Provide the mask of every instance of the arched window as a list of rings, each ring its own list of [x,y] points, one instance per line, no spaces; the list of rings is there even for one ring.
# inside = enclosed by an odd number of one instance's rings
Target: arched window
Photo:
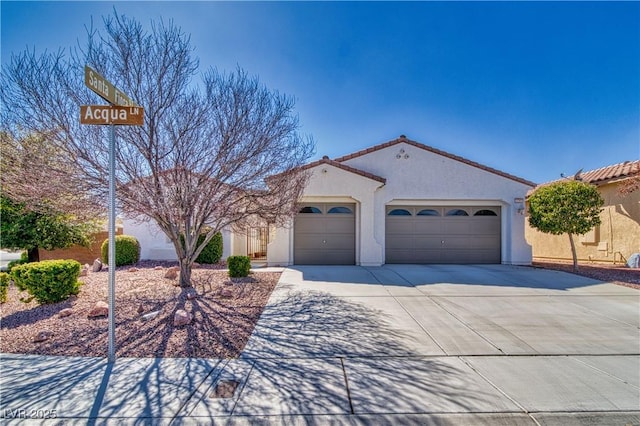
[[[417,214],[417,216],[440,216],[440,214],[437,210],[431,209],[422,209],[424,210],[420,210]]]
[[[329,209],[328,214],[353,214],[352,210],[350,208],[342,206],[338,206],[336,207],[331,207],[333,208]]]
[[[307,206],[300,209],[299,213],[303,213],[320,214],[322,213],[320,209],[316,207],[311,206]]]
[[[388,215],[391,216],[411,216],[411,214],[408,210],[404,209],[394,209],[390,211],[389,211]]]
[[[484,210],[480,210],[474,213],[474,216],[497,216],[497,215],[494,211],[486,209],[482,209]]]
[[[465,210],[461,209],[451,209],[453,210],[449,210],[446,214],[446,216],[469,216],[467,212]]]

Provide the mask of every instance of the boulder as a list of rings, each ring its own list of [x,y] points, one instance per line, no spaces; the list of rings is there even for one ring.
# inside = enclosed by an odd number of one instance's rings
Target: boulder
[[[95,259],[91,268],[92,272],[99,272],[103,269],[103,265],[100,259]]]
[[[158,316],[161,311],[159,310],[155,311],[153,311],[148,313],[141,316],[141,321],[145,322],[153,319]]]
[[[71,308],[64,308],[66,309],[62,309],[58,314],[59,317],[62,318],[70,316],[73,314],[73,309]]]
[[[629,258],[627,265],[630,268],[640,268],[640,253],[633,253]]]
[[[40,331],[34,336],[33,341],[34,343],[38,343],[43,342],[47,340],[54,335],[53,334],[53,333],[49,331]]]
[[[106,302],[100,301],[98,301],[91,310],[88,315],[89,318],[93,318],[97,317],[108,316],[109,312],[109,306]]]
[[[224,288],[220,290],[219,295],[224,298],[231,298],[233,297],[233,293],[231,289],[229,288]]]
[[[138,272],[138,269],[134,267],[132,267],[128,269],[128,272],[133,273]]]
[[[168,269],[164,276],[164,278],[174,280],[172,279],[176,279],[178,276],[178,271],[172,268]]]
[[[192,321],[193,317],[193,315],[184,310],[181,309],[176,311],[174,315],[173,326],[177,327],[179,326],[183,326],[188,324]]]
[[[157,266],[153,268],[155,269],[153,270],[160,271],[164,269],[162,266]]]
[[[188,292],[186,296],[187,300],[192,300],[196,299],[197,295],[197,294],[193,292]]]
[[[137,310],[138,314],[140,314],[144,313],[145,310],[143,304],[140,304]]]
[[[79,277],[86,277],[88,273],[88,267],[83,267],[80,272]]]

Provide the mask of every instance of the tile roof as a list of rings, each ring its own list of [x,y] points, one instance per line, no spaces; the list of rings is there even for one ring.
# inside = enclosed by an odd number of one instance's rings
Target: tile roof
[[[302,167],[303,171],[304,170],[315,167],[322,164],[327,164],[358,175],[386,184],[386,179],[382,177],[373,174],[359,169],[354,168],[330,159],[326,155],[323,158],[317,161],[308,164]]]
[[[470,160],[429,146],[409,139],[402,135],[398,138],[382,144],[341,157],[335,159],[335,161],[339,163],[377,151],[401,143],[405,143],[430,152],[446,157],[483,170],[524,184],[533,187],[537,186],[535,183],[527,180],[501,171],[481,164]]]
[[[626,178],[640,173],[640,160],[633,161],[628,161],[585,172],[579,173],[581,180],[588,183],[599,184],[603,184],[615,179]]]

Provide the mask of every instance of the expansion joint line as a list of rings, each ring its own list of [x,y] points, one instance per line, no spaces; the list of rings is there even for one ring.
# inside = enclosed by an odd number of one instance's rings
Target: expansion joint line
[[[463,356],[457,357],[474,372],[500,393],[513,403],[535,423],[536,425],[541,426],[534,416],[521,404],[516,400],[510,396],[488,378],[475,368],[472,364],[467,361]]]
[[[347,375],[344,361],[344,357],[340,357],[339,359],[340,359],[345,384],[347,393],[347,397],[349,404],[350,412],[352,415],[355,414],[352,400],[351,395],[348,378]]]

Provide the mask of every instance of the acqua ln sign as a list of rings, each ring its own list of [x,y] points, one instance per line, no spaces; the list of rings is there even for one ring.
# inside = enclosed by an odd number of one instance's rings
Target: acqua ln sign
[[[84,105],[80,107],[80,124],[108,125],[143,125],[144,121],[144,108],[137,106],[94,105]]]

